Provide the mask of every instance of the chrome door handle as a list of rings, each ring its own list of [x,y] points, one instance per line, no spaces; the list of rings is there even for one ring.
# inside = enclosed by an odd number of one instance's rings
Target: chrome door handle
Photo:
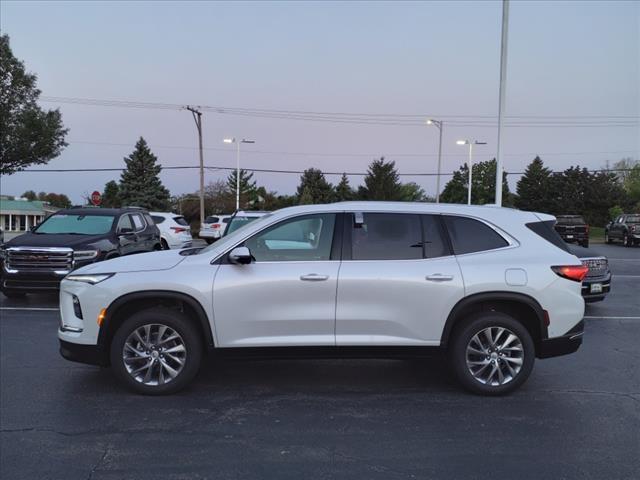
[[[300,276],[300,280],[305,281],[325,281],[329,279],[329,275],[323,275],[312,273],[314,274],[309,274]]]
[[[439,274],[434,274],[427,276],[426,275],[426,280],[431,281],[437,282],[452,281],[454,277],[451,275],[445,275],[441,274],[437,273]]]

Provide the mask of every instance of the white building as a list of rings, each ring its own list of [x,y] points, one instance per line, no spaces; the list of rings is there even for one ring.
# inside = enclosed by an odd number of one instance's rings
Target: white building
[[[59,209],[50,206],[47,202],[39,201],[30,201],[24,198],[12,199],[10,197],[0,196],[0,228],[4,233],[4,240],[7,241],[16,236],[26,232],[33,226],[41,222],[44,218]]]

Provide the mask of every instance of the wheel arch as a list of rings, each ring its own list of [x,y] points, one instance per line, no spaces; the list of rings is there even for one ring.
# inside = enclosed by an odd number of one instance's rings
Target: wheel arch
[[[108,354],[114,334],[127,317],[137,312],[154,307],[164,307],[176,309],[186,314],[191,321],[201,333],[204,347],[209,350],[215,347],[212,329],[204,308],[199,301],[187,294],[181,292],[158,290],[149,290],[129,293],[117,298],[108,307],[99,333],[98,344],[107,360]]]
[[[471,295],[460,300],[451,311],[446,321],[441,338],[441,346],[446,348],[456,328],[464,323],[466,318],[472,313],[496,311],[511,315],[525,326],[531,335],[538,353],[542,341],[548,337],[546,312],[534,298],[523,293],[495,291],[493,292],[485,292]]]

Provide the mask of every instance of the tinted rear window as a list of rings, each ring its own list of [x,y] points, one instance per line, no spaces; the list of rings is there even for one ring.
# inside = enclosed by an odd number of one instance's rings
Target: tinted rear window
[[[465,217],[445,216],[445,221],[453,247],[454,254],[458,255],[502,248],[508,246],[508,242],[494,230],[487,225],[477,220]]]
[[[173,220],[180,225],[184,226],[188,226],[189,225],[185,218],[181,216],[175,216],[177,217],[173,217]]]
[[[165,218],[160,216],[154,216],[156,215],[152,216],[152,219],[155,224],[160,224],[164,222],[165,220]]]
[[[563,217],[559,216],[558,218],[557,216],[557,221],[559,224],[574,225],[585,225],[586,223],[582,217]]]
[[[567,245],[562,239],[559,235],[554,228],[555,222],[553,221],[544,221],[538,222],[527,223],[526,226],[535,233],[557,247],[567,252],[571,253]]]
[[[207,224],[213,223],[217,223],[219,220],[219,218],[215,216],[210,216],[205,219],[205,223],[209,223]]]

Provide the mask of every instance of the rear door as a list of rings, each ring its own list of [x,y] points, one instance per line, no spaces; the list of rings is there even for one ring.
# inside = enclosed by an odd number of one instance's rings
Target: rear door
[[[130,214],[136,236],[137,237],[136,241],[135,252],[151,251],[153,249],[155,241],[154,234],[155,232],[152,226],[147,227],[147,224],[141,212]]]
[[[451,253],[440,216],[403,213],[357,213],[349,216],[345,225],[343,260],[339,273],[336,318],[336,345],[438,345],[447,316],[453,307],[464,295],[463,279],[456,259]]]

